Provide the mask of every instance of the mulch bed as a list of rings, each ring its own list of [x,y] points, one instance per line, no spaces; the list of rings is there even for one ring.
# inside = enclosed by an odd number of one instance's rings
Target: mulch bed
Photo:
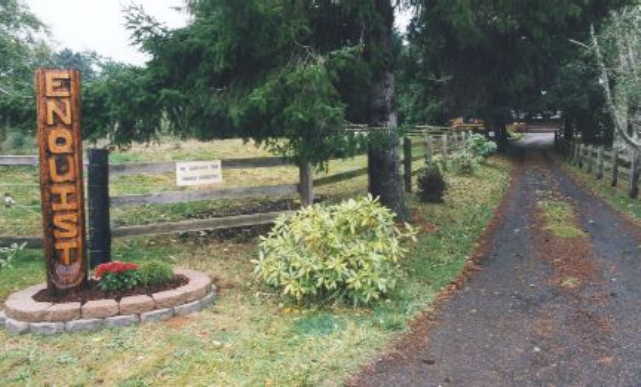
[[[300,202],[293,199],[281,199],[277,200],[267,200],[250,203],[240,206],[232,206],[208,210],[197,212],[188,216],[189,219],[206,219],[245,215],[284,211],[294,211],[300,209]],[[259,236],[267,234],[272,228],[272,225],[256,225],[214,230],[209,230],[198,233],[183,233],[181,237],[188,240],[194,239],[207,241],[212,240],[221,242],[226,241],[233,241],[239,243],[244,243],[253,240]],[[326,202],[328,198],[318,194],[314,201],[316,203]]]
[[[189,280],[185,275],[175,275],[172,279],[164,284],[149,286],[138,286],[129,290],[120,292],[104,292],[98,288],[98,281],[92,279],[88,281],[88,285],[86,288],[72,291],[60,297],[54,297],[46,289],[39,292],[33,297],[35,301],[53,303],[68,303],[79,302],[83,304],[89,301],[114,299],[119,302],[123,297],[142,295],[151,295],[155,293],[178,288],[187,284]]]

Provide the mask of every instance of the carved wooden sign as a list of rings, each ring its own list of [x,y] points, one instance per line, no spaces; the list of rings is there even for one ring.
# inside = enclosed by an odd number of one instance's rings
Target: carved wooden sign
[[[75,70],[63,70],[41,69],[36,72],[38,139],[40,158],[40,179],[44,236],[44,246],[47,269],[48,290],[58,292],[85,285],[87,276],[87,264],[85,246],[85,222],[82,151],[79,102],[80,78],[79,72]]]

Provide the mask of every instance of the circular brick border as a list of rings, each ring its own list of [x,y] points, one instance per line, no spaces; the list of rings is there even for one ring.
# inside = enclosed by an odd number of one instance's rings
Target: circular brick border
[[[197,271],[176,268],[175,274],[182,275],[190,279],[187,284],[175,289],[155,293],[150,296],[144,295],[125,297],[118,302],[113,299],[90,301],[82,305],[78,302],[73,303],[55,304],[35,301],[32,296],[46,288],[45,284],[36,285],[10,295],[5,304],[5,311],[0,310],[0,327],[4,326],[8,333],[13,334],[35,333],[45,335],[52,335],[65,332],[95,331],[102,328],[123,327],[140,323],[161,321],[176,316],[183,316],[197,312],[212,304],[216,295],[216,289],[207,275]]]

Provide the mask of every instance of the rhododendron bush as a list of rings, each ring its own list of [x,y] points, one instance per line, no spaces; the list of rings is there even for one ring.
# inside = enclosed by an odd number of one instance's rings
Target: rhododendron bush
[[[394,289],[401,274],[400,261],[409,250],[401,244],[402,240],[414,238],[415,231],[407,224],[402,231],[395,223],[395,215],[370,196],[358,200],[350,199],[340,204],[328,206],[316,205],[302,209],[290,218],[283,217],[277,220],[273,230],[265,237],[261,237],[259,259],[255,261],[257,277],[267,284],[279,289],[282,294],[297,300],[346,301],[355,305],[364,305],[374,303]]]

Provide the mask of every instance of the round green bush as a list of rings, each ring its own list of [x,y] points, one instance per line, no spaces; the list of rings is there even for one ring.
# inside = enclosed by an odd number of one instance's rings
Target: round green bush
[[[472,134],[467,140],[466,147],[474,156],[478,157],[485,158],[489,156],[493,153],[497,151],[497,146],[495,142],[489,140],[484,136],[480,134]]]
[[[436,164],[432,163],[425,166],[420,172],[418,179],[419,197],[422,202],[438,203],[443,202],[443,199],[447,186],[446,182],[440,168]]]
[[[152,261],[141,264],[139,270],[141,278],[143,284],[147,286],[158,285],[168,282],[173,278],[174,274],[172,267],[168,264],[164,262],[158,261]]]
[[[372,303],[391,291],[395,287],[401,271],[399,261],[408,251],[401,243],[403,239],[414,238],[415,233],[409,224],[404,232],[395,225],[395,215],[376,200],[369,196],[358,200],[351,199],[339,204],[330,206],[316,205],[302,209],[290,218],[280,217],[271,232],[265,237],[261,237],[259,259],[254,261],[256,276],[267,284],[280,290],[281,294],[299,301],[345,301],[359,306]]]
[[[475,155],[468,150],[462,150],[455,152],[451,155],[449,160],[452,165],[454,170],[457,174],[464,175],[473,175],[480,165],[481,158]]]

